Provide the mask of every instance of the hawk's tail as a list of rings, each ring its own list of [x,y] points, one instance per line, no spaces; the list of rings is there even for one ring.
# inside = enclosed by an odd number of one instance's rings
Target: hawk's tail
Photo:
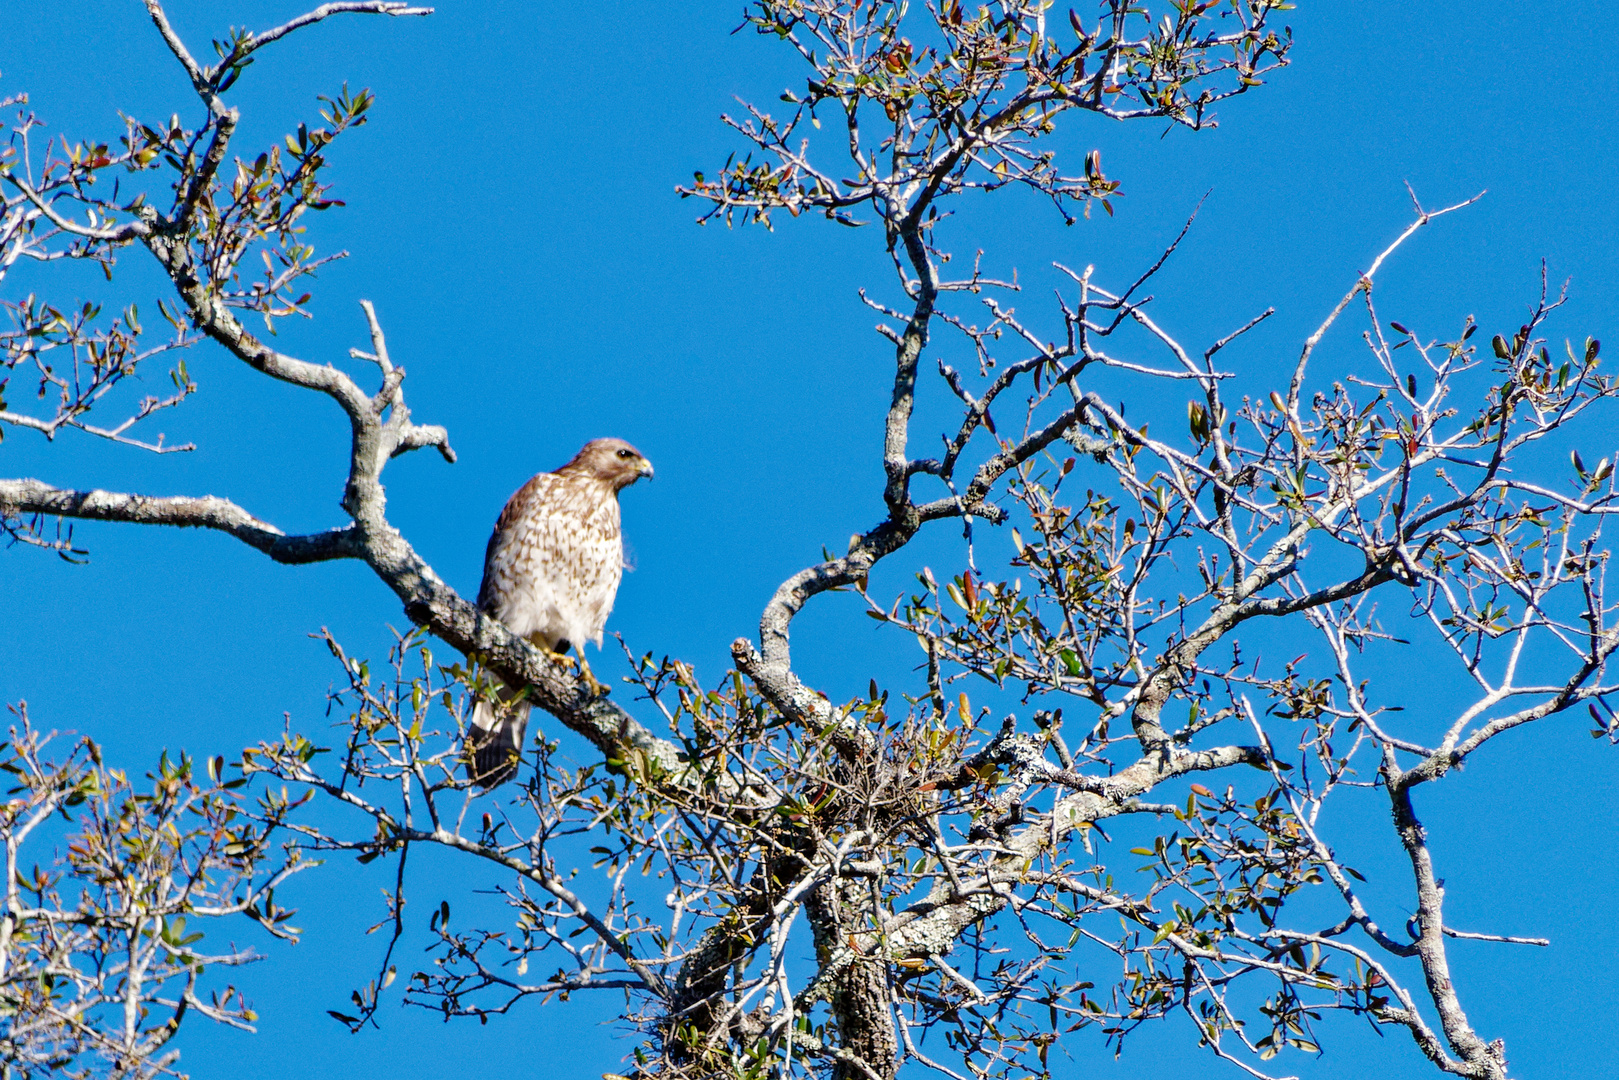
[[[480,700],[475,706],[467,741],[470,752],[467,768],[467,778],[487,790],[504,783],[514,777],[520,763],[530,708],[527,700],[497,707]]]

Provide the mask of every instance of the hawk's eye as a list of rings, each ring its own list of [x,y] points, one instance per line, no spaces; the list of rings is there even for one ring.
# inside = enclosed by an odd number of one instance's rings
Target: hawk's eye
[[[621,449],[617,451],[617,456],[621,459],[629,459],[634,456],[632,451],[628,449]]]

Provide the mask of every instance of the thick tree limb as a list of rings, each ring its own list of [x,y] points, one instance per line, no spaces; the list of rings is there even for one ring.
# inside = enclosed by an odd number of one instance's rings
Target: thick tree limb
[[[205,528],[226,533],[283,563],[298,564],[361,556],[357,529],[352,525],[315,534],[290,536],[228,500],[217,497],[154,497],[104,491],[77,491],[55,488],[33,479],[0,480],[0,512],[8,514],[40,514],[78,519],[146,525]]]

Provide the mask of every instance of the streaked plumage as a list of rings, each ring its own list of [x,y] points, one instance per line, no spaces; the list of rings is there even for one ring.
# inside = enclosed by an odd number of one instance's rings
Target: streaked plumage
[[[582,654],[585,641],[600,646],[622,573],[624,559],[617,492],[654,471],[647,459],[622,439],[599,439],[589,442],[562,468],[534,476],[509,499],[489,540],[478,606],[517,634],[555,654],[574,649],[587,680],[596,685]],[[471,739],[474,751],[468,777],[489,788],[514,776],[530,708],[525,700],[495,708],[480,702],[473,711]]]

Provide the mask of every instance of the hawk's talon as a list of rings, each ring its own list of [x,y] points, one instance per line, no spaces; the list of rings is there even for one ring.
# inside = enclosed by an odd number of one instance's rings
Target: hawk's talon
[[[610,688],[596,679],[584,657],[580,653],[578,660],[582,678],[589,690],[592,699],[604,697],[610,693]]]
[[[578,669],[579,676],[585,684],[591,699],[607,696],[611,691],[610,687],[596,679],[583,655],[572,655],[554,652],[551,657],[561,666]]]

